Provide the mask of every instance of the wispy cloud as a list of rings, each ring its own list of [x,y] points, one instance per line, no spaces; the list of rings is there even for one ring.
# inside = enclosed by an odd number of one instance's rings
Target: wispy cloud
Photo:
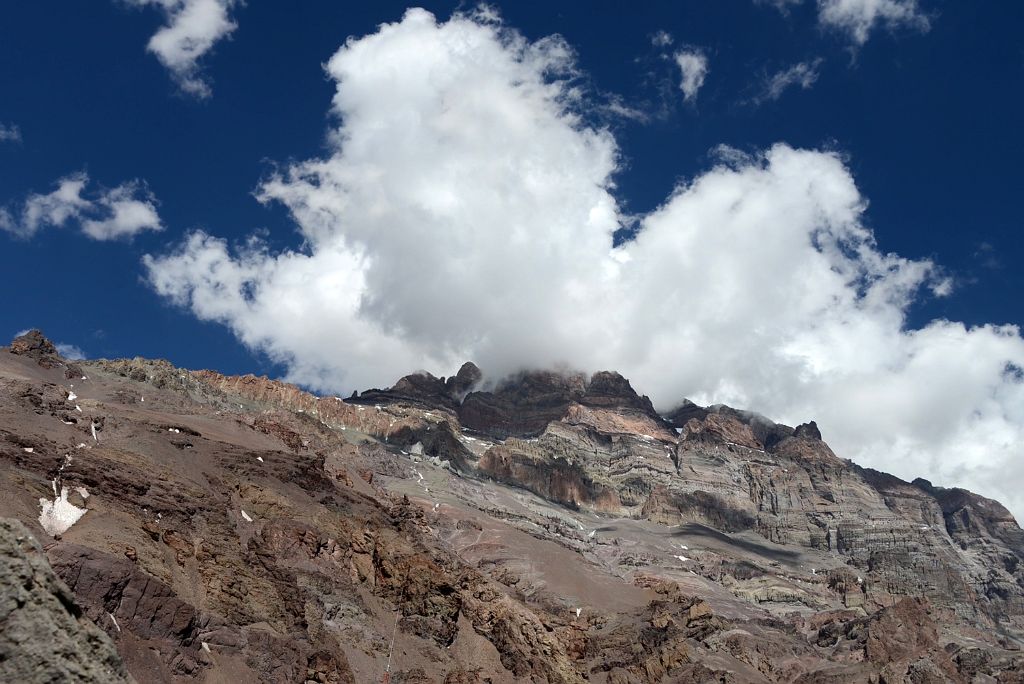
[[[818,79],[820,66],[823,60],[818,58],[808,62],[800,62],[782,70],[766,76],[762,85],[761,93],[755,98],[755,102],[774,101],[779,99],[785,91],[792,87],[799,87],[805,90],[810,89]]]
[[[890,30],[898,28],[909,28],[924,32],[930,29],[930,20],[927,14],[921,9],[917,0],[815,0],[819,24],[823,27],[843,33],[857,46],[863,45],[877,27],[884,27]],[[794,7],[801,4],[805,0],[753,0],[756,4],[773,6],[785,15]]]
[[[0,123],[0,142],[21,142],[22,138],[20,129],[17,125]]]
[[[59,354],[63,357],[70,360],[83,360],[87,358],[86,355],[81,348],[73,344],[65,343],[56,343],[55,346]]]
[[[78,172],[60,179],[55,190],[48,193],[30,193],[22,203],[19,211],[0,207],[0,229],[22,238],[30,238],[43,229],[49,227],[60,228],[76,222],[84,234],[96,240],[109,240],[131,237],[146,230],[157,231],[164,229],[156,209],[156,199],[143,182],[136,180],[122,184],[114,188],[86,194],[89,179],[86,173]]]
[[[876,27],[881,26],[891,29],[899,27],[907,27],[926,32],[930,27],[930,19],[920,10],[917,0],[817,0],[819,21],[821,25],[847,34],[852,41],[858,45],[863,45]]]
[[[673,38],[671,34],[664,30],[657,30],[651,37],[651,42],[654,47],[665,48],[673,44]]]

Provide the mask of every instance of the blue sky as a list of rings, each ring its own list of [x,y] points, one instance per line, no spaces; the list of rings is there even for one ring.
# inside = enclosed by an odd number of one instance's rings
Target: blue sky
[[[1017,450],[1024,422],[1011,406],[1019,394],[1020,338],[1010,329],[972,333],[975,325],[1019,325],[1024,317],[1020,210],[1024,67],[1023,4],[830,0],[617,3],[515,2],[482,11],[468,3],[425,3],[435,24],[397,3],[234,3],[227,0],[134,0],[63,3],[40,1],[7,6],[0,30],[0,194],[7,230],[0,232],[0,266],[7,295],[0,322],[8,336],[31,326],[94,357],[157,356],[183,366],[283,376],[324,391],[383,384],[417,366],[450,373],[456,358],[473,356],[499,371],[530,364],[615,365],[663,405],[683,396],[742,403],[790,421],[822,417],[848,455],[884,468],[910,449],[920,454],[900,474],[961,482],[1000,496],[999,471],[1020,471]],[[766,289],[743,275],[760,268],[786,278],[821,267],[779,249],[806,208],[805,239],[815,241],[824,215],[838,247],[805,255],[844,277],[828,304],[791,316],[785,297],[807,297],[834,285],[804,282],[753,309],[729,305]],[[467,189],[481,169],[468,140],[481,123],[488,154],[509,154],[510,176],[487,176],[514,210],[477,215]],[[424,66],[425,79],[392,78],[380,64],[410,64],[407,52],[446,48],[463,39],[497,65],[492,72],[449,61]],[[351,193],[353,207],[329,211],[330,249],[305,208],[316,194],[288,173],[314,173],[321,192]],[[462,118],[449,144],[432,138],[446,112],[412,95],[450,77],[456,85],[440,93]],[[615,245],[645,231],[649,241],[598,266],[602,240],[576,231],[572,216],[594,218],[593,234],[615,230]],[[763,212],[721,229],[712,197],[735,192]],[[377,190],[345,185],[345,165],[381,172],[385,207],[354,206]],[[283,281],[308,283],[308,301],[351,301],[351,312],[331,318],[291,305],[297,291]],[[417,123],[436,114],[438,125],[401,127],[375,139],[372,119],[399,110]],[[683,92],[679,54],[696,55],[707,71],[692,93]],[[964,387],[968,397],[947,416],[920,397]],[[401,178],[406,169],[439,175],[428,202]],[[564,204],[517,180],[540,165],[543,181],[566,192]],[[170,39],[188,29],[209,40],[209,49],[191,57]],[[949,445],[992,441],[947,466],[934,434]],[[671,251],[672,231],[703,230],[675,261],[655,262]],[[734,294],[707,320],[699,318],[704,290]],[[71,177],[82,184],[70,205],[43,198]],[[367,245],[374,264],[356,267],[337,240]],[[329,140],[337,133],[369,141],[357,152]],[[29,207],[68,215],[31,224]],[[875,441],[857,438],[866,421],[885,434]],[[494,283],[465,281],[462,273],[497,273]],[[226,246],[183,242],[197,230]],[[550,288],[584,291],[552,305]],[[338,172],[311,170],[310,160],[337,163]],[[393,213],[398,219],[377,226],[372,209]],[[415,226],[429,223],[434,239],[413,237]],[[203,271],[202,258],[217,256],[223,269]],[[262,241],[257,252],[237,251],[255,235]],[[883,284],[878,304],[866,294],[872,282]],[[417,148],[438,151],[428,160],[407,155]],[[557,95],[544,101],[543,83],[555,84]],[[492,85],[500,101],[479,104]],[[615,273],[590,283],[587,270]],[[511,239],[507,261],[494,246]],[[836,328],[803,334],[834,318]],[[928,386],[938,367],[954,369]],[[323,264],[346,272],[326,279]],[[676,308],[640,306],[656,299]],[[934,355],[934,365],[906,371]],[[519,87],[537,74],[536,90]],[[547,141],[533,152],[522,141]],[[337,53],[337,72],[324,68]],[[298,260],[303,270],[281,275]]]

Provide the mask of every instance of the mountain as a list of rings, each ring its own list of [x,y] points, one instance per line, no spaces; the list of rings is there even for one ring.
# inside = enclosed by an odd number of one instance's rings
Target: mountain
[[[470,362],[448,379],[420,372],[343,400],[264,378],[185,370],[154,360],[68,361],[36,330],[0,349],[0,491],[0,533],[23,524],[40,545],[13,534],[35,551],[34,572],[56,574],[40,599],[11,598],[26,576],[3,572],[2,633],[36,603],[50,610],[27,638],[0,638],[0,669],[37,662],[40,642],[83,666],[74,680],[380,682],[389,666],[392,682],[1024,682],[1024,533],[1002,505],[961,489],[947,489],[859,467],[833,453],[813,422],[790,428],[748,411],[684,402],[663,417],[621,375],[525,371],[492,383]],[[40,668],[26,681],[55,681]]]

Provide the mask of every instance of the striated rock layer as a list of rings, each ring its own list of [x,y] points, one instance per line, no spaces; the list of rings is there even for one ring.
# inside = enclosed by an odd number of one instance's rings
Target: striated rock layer
[[[0,352],[0,516],[16,518],[46,544],[46,556],[74,598],[79,633],[65,630],[70,649],[89,646],[92,632],[112,641],[130,676],[141,682],[227,681],[380,682],[390,659],[393,682],[939,682],[1022,681],[1024,534],[1004,507],[968,492],[901,480],[853,465],[831,453],[813,422],[792,429],[745,411],[685,403],[664,418],[620,376],[527,372],[490,384],[472,363],[448,379],[421,373],[346,400],[311,395],[294,386],[252,376],[232,377],[142,359],[69,363],[36,334]],[[41,526],[41,508],[59,491],[77,513],[55,538]],[[22,640],[0,664],[32,668],[38,653]]]

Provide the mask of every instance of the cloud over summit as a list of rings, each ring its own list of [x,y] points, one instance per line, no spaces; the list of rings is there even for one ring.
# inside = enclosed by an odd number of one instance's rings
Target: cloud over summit
[[[563,364],[589,370],[618,369],[664,408],[684,398],[727,402],[794,423],[815,417],[839,454],[899,475],[964,484],[1024,511],[1021,483],[1007,477],[1024,437],[1024,393],[1020,374],[1007,369],[1024,366],[1024,343],[1014,326],[972,328],[939,319],[920,329],[906,328],[907,310],[918,298],[945,295],[950,285],[934,263],[884,252],[862,221],[866,202],[839,154],[778,144],[754,156],[730,152],[705,172],[680,184],[658,209],[641,218],[636,239],[615,247],[612,236],[627,220],[616,199],[614,179],[621,162],[615,138],[580,115],[587,102],[574,85],[572,51],[559,37],[532,42],[494,22],[459,14],[442,23],[424,10],[411,10],[400,20],[342,46],[325,67],[336,84],[329,154],[290,166],[260,184],[258,198],[286,205],[304,241],[301,249],[272,252],[256,238],[236,249],[210,234],[195,232],[173,253],[145,257],[154,290],[203,319],[227,324],[245,344],[287,365],[290,379],[322,390],[343,391],[383,385],[418,367],[445,375],[470,358],[491,374]]]

